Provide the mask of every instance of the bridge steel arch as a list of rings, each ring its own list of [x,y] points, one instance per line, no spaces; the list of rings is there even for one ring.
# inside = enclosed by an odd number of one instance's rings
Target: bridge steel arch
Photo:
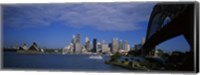
[[[177,4],[173,3],[160,3],[156,5],[155,6],[150,16],[150,17],[147,30],[146,41],[144,45],[142,46],[141,51],[143,55],[146,55],[152,50],[159,44],[170,39],[180,35],[183,35],[189,44],[190,45],[190,49],[192,52],[193,48],[193,37],[194,29],[193,31],[194,23],[194,3],[181,3]],[[166,23],[168,24],[163,24],[166,18],[170,18],[170,22]]]

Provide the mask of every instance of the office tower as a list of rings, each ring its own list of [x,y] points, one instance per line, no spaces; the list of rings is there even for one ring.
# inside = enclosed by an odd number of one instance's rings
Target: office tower
[[[129,50],[130,48],[130,44],[129,46],[128,41],[124,41],[124,50]]]
[[[80,40],[80,34],[77,34],[75,38],[76,39],[75,42],[75,53],[81,53],[82,48]]]
[[[131,48],[129,44],[128,43],[127,50],[130,51],[131,49]]]
[[[122,50],[123,48],[123,41],[121,39],[119,42],[119,50]]]
[[[74,34],[72,37],[71,43],[74,45],[72,45],[73,49],[72,51],[74,54],[75,50],[76,37]]]
[[[89,41],[85,43],[85,48],[88,52],[91,48],[90,41]]]
[[[88,37],[85,37],[85,47],[86,51],[89,51],[90,49],[90,42]]]
[[[93,48],[92,52],[96,52],[97,50],[97,39],[95,39],[97,38],[93,39]]]
[[[114,53],[118,52],[118,42],[117,38],[113,38],[112,41],[112,52]]]
[[[99,42],[97,42],[97,52],[100,52],[101,50],[101,45],[103,45]]]
[[[85,43],[89,42],[89,38],[87,37],[85,37]]]
[[[103,51],[106,50],[106,45],[105,40],[102,40],[101,45],[101,52],[105,52]]]
[[[75,43],[75,53],[79,53],[77,54],[81,53],[81,49],[82,51],[81,47],[82,48],[80,43]]]
[[[74,34],[72,37],[72,41],[71,41],[74,45],[76,41],[76,36]]]
[[[112,51],[112,43],[109,43],[108,46]]]
[[[76,37],[76,43],[80,43],[80,34],[77,34]]]
[[[110,51],[110,49],[108,45],[109,44],[105,44],[105,43],[101,45],[102,52],[105,53],[109,53]]]
[[[89,51],[92,51],[93,49],[93,44],[91,43],[89,43]]]
[[[101,46],[102,52],[105,52],[106,48],[106,44],[101,43],[103,44]]]

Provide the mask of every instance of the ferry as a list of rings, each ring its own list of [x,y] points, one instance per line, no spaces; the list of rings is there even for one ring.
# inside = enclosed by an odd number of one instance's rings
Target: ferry
[[[102,59],[104,58],[100,55],[93,55],[89,56],[89,59]]]

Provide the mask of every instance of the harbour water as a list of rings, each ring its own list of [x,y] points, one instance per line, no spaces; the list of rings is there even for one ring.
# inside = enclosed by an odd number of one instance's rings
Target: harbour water
[[[116,66],[105,64],[104,62],[109,59],[109,56],[103,56],[103,59],[90,59],[89,56],[91,55],[82,55],[84,54],[78,55],[68,54],[64,55],[60,54],[19,54],[15,52],[6,52],[6,50],[3,54],[3,68],[8,69],[21,69],[28,70],[26,69],[37,70],[56,70],[73,71],[99,71],[116,72],[131,72],[127,69],[126,69]]]

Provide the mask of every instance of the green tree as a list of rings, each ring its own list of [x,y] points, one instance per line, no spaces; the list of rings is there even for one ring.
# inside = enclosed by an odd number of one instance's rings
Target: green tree
[[[117,59],[121,57],[120,53],[116,52],[118,53],[116,53],[113,55],[111,57],[110,61],[113,62],[113,61],[117,61]]]

